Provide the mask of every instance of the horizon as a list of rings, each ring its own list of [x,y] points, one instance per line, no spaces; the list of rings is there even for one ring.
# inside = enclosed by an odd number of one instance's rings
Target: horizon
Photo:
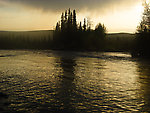
[[[15,30],[10,30],[12,31],[6,30],[0,30],[0,32],[34,32],[47,31],[55,31],[53,30],[17,30],[19,31]],[[135,32],[106,32],[106,34],[135,34],[137,32],[133,33]]]
[[[71,10],[76,9],[77,13],[77,22],[82,21],[83,24],[83,18],[86,18],[91,22],[92,26],[92,30],[99,22],[105,25],[108,33],[135,33],[137,27],[140,22],[142,13],[143,11],[142,0],[137,1],[133,0],[124,0],[120,1],[106,0],[108,1],[100,0],[95,0],[92,2],[89,0],[85,3],[85,0],[79,1],[75,1],[69,0],[71,1],[63,0],[60,4],[60,1],[44,0],[43,1],[37,0],[36,1],[32,0],[24,0],[20,1],[16,0],[11,1],[9,0],[0,0],[0,14],[1,12],[0,21],[0,31],[25,31],[54,30],[56,23],[59,19],[61,15],[61,13],[68,9],[70,6]]]

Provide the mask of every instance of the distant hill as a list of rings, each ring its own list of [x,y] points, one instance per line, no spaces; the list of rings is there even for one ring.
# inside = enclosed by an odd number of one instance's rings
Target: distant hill
[[[106,51],[131,51],[132,47],[133,49],[134,44],[135,34],[125,33],[108,33],[106,36],[106,43],[107,47],[106,45]]]
[[[0,31],[0,49],[50,49],[52,47],[53,43],[53,30],[42,30],[40,31]],[[135,34],[125,33],[109,33],[106,35],[105,46],[105,51],[130,51],[132,49],[134,44]]]
[[[42,30],[38,31],[0,31],[0,38],[2,37],[15,38],[19,38],[17,37],[24,38],[33,38],[31,39],[36,38],[52,38],[53,34],[53,30]]]
[[[52,39],[53,35],[53,30],[39,30],[35,31],[0,31],[0,37],[5,37],[3,36],[11,38],[12,37],[22,37],[26,38],[24,37],[33,38],[45,38],[43,37],[47,38],[45,37],[51,37]],[[112,38],[116,39],[125,38],[130,38],[130,39],[135,37],[135,34],[127,33],[108,33],[106,36],[106,38],[109,38],[107,39]]]
[[[124,38],[129,39],[127,38],[134,39],[135,38],[135,34],[127,33],[108,33],[106,36],[106,38],[116,38],[117,39]]]
[[[40,31],[0,31],[0,49],[48,49],[50,48],[53,36],[53,31],[51,30],[44,30]]]

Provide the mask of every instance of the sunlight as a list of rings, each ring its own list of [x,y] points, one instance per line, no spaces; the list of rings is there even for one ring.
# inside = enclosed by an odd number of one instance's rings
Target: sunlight
[[[135,32],[137,26],[141,20],[143,10],[142,1],[144,1],[145,0],[140,0],[131,6],[126,4],[122,5],[121,4],[115,5],[108,5],[108,6],[104,8],[98,8],[94,10],[90,10],[86,7],[79,10],[77,10],[77,21],[79,22],[81,21],[83,25],[84,18],[87,18],[87,21],[91,23],[91,28],[94,29],[96,25],[100,22],[105,24],[108,31],[109,32],[131,32],[131,33]],[[0,30],[20,30],[18,31],[27,30],[46,30],[51,29],[51,30],[55,29],[56,21],[57,23],[59,16],[60,18],[61,11],[54,12],[52,11],[43,11],[40,9],[32,9],[32,10],[27,7],[27,9],[23,8],[17,4],[15,5],[18,7],[14,7],[0,0],[0,4],[2,4],[6,7],[0,7],[1,18],[0,19]],[[150,0],[146,0],[146,2],[149,2]]]
[[[142,2],[143,1],[139,2],[133,6],[131,7],[126,6],[124,9],[120,8],[116,8],[112,7],[111,9],[112,10],[106,13],[102,13],[104,12],[99,11],[99,14],[97,11],[93,12],[87,11],[86,9],[82,11],[78,14],[78,20],[82,21],[83,24],[83,17],[89,18],[87,17],[89,17],[92,23],[92,27],[94,30],[94,28],[97,24],[97,23],[101,22],[103,25],[103,22],[106,26],[107,30],[107,32],[127,32],[132,33],[136,32],[136,28],[140,21],[141,21],[143,10],[144,12],[144,7],[142,6]]]
[[[141,14],[142,14],[143,10],[144,12],[144,6],[143,8],[142,4],[138,4],[135,8],[135,12]]]
[[[150,0],[146,0],[146,3],[150,3]]]
[[[102,18],[102,22],[103,20],[105,24],[109,31],[110,32],[118,32],[116,31],[125,32],[135,32],[137,26],[141,20],[143,11],[144,9],[144,7],[143,7],[141,2],[139,3],[135,6],[131,8],[127,8],[126,10],[118,11],[114,12],[111,16],[111,17],[110,19],[110,14],[107,15]]]

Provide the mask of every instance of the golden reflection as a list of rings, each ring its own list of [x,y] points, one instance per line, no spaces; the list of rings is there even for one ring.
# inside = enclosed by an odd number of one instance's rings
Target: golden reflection
[[[140,92],[142,93],[140,93],[142,101],[143,101],[143,104],[141,104],[142,109],[147,112],[150,112],[149,105],[150,107],[150,61],[145,60],[142,60],[138,61],[138,66],[137,70],[139,77],[138,76],[138,81],[140,84]]]
[[[130,111],[137,111],[137,109],[139,109],[137,105],[138,104],[139,94],[138,96],[140,89],[139,84],[137,81],[138,77],[137,72],[136,63],[132,61],[130,61],[131,56],[127,54],[120,53],[115,55],[115,53],[106,53],[104,54],[100,54],[98,55],[102,57],[88,58],[78,58],[76,62],[77,62],[76,73],[77,78],[76,84],[80,90],[84,92],[82,95],[88,98],[91,98],[90,103],[94,103],[94,105],[96,105],[101,106],[100,110],[104,111],[104,107],[110,108],[115,110],[120,109],[122,109]],[[114,105],[113,107],[111,106]]]
[[[32,51],[9,51],[0,51],[0,55],[5,56],[0,58],[0,67],[0,84],[0,92],[5,91],[10,95],[9,99],[11,100],[10,106],[11,110],[17,110],[21,112],[37,112],[35,111],[43,112],[43,110],[46,112],[70,112],[68,113],[77,112],[119,112],[150,112],[149,105],[150,107],[150,62],[146,60],[136,59],[131,58],[130,54],[122,53],[115,53],[107,52],[103,53],[93,52],[62,52],[50,51],[46,52]]]
[[[57,69],[59,70],[59,68],[57,68],[56,70],[55,63],[55,58],[53,57],[47,57],[47,56],[44,52],[34,51],[23,51],[16,50],[18,51],[5,50],[7,51],[0,51],[0,54],[4,56],[0,58],[0,64],[4,64],[0,66],[0,73],[3,72],[3,76],[0,77],[1,85],[1,90],[7,91],[9,95],[9,99],[11,100],[11,105],[10,103],[9,108],[11,108],[12,112],[17,109],[18,112],[28,112],[31,110],[33,111],[39,109],[37,105],[42,106],[43,104],[54,102],[53,97],[56,93],[55,90],[58,80],[57,78],[58,74]],[[26,105],[30,105],[30,107],[28,109]],[[34,104],[36,107],[33,108]],[[11,56],[6,56],[9,54]]]

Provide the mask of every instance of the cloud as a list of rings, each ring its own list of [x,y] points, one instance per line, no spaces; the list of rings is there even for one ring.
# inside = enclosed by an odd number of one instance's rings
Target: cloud
[[[134,5],[137,1],[138,0],[6,0],[4,1],[12,4],[15,4],[20,5],[30,8],[40,9],[46,11],[52,10],[50,11],[58,11],[68,9],[68,8],[77,9],[77,10],[87,8],[89,10],[103,9],[107,9],[111,6],[116,7],[122,7],[126,5],[130,6]]]
[[[1,29],[13,30],[15,27],[16,29],[15,30],[24,30],[43,29],[47,29],[51,28],[52,29],[55,24],[60,18],[61,12],[62,12],[69,8],[78,10],[77,11],[77,17],[78,21],[83,21],[83,17],[88,18],[93,22],[93,26],[94,26],[99,22],[101,22],[108,26],[113,32],[113,29],[121,29],[120,26],[125,26],[133,23],[136,22],[138,15],[133,11],[135,6],[141,2],[143,0],[0,0],[0,14],[1,12],[0,23]],[[119,26],[118,24],[120,20],[121,24]],[[40,26],[37,26],[37,23],[40,23]],[[129,18],[127,23],[127,17]],[[132,27],[133,30],[136,27]],[[133,24],[136,26],[137,23]]]

